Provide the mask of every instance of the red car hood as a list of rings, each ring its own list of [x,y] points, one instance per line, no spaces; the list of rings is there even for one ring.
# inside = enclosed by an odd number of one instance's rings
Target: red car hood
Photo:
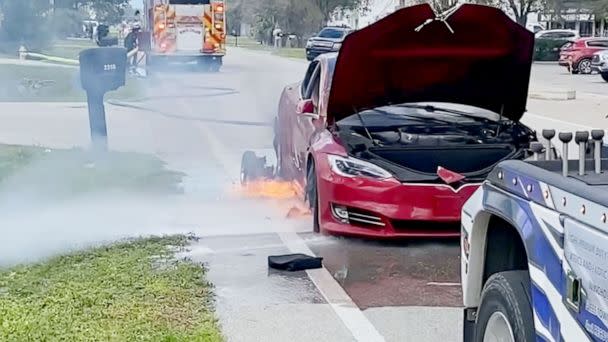
[[[386,105],[410,102],[449,102],[470,105],[501,113],[510,120],[518,121],[525,111],[534,45],[534,35],[497,9],[480,5],[464,4],[444,20],[434,20],[437,16],[427,3],[401,9],[379,21],[346,37],[337,58],[327,108],[328,122],[334,122],[362,110]]]

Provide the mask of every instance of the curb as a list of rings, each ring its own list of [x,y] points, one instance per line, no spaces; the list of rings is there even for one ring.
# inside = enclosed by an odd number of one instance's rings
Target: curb
[[[545,100],[553,100],[564,101],[575,100],[577,96],[576,95],[576,90],[545,90],[543,91],[530,91],[528,96],[530,99]]]

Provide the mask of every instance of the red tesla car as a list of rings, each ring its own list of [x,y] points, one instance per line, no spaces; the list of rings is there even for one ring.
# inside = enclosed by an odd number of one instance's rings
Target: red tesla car
[[[608,38],[581,38],[567,43],[561,48],[559,60],[559,65],[567,67],[570,72],[571,65],[573,69],[572,72],[576,74],[580,73],[583,74],[589,74],[593,72],[592,60],[595,53],[601,51],[608,49]]]
[[[283,91],[275,124],[275,147],[278,159],[278,176],[301,184],[313,211],[315,231],[374,237],[454,237],[460,234],[460,214],[463,203],[469,198],[496,163],[505,159],[527,157],[530,142],[536,139],[535,132],[518,122],[525,110],[534,43],[533,34],[515,23],[499,10],[484,6],[466,4],[449,14],[439,18],[427,3],[403,9],[347,37],[339,53],[321,55],[310,63],[302,81],[288,86]]]

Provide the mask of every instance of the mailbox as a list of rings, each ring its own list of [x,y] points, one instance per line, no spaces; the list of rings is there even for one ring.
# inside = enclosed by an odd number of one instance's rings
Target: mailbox
[[[107,150],[107,129],[103,99],[106,92],[111,90],[115,90],[125,85],[127,57],[127,50],[123,48],[95,48],[85,50],[80,53],[80,74],[82,87],[87,93],[87,98],[89,114],[89,122],[93,147],[105,150]]]
[[[127,51],[123,48],[93,48],[85,50],[80,53],[80,70],[81,84],[84,90],[88,93],[104,93],[111,90],[115,90],[125,85],[127,57]]]

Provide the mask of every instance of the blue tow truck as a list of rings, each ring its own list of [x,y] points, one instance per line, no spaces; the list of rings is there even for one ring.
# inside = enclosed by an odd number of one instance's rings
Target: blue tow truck
[[[608,341],[608,164],[602,156],[605,152],[604,130],[571,132],[562,132],[557,135],[561,143],[561,158],[555,148],[537,143],[531,147],[533,158],[523,161],[505,161],[498,164],[484,183],[462,208],[461,270],[464,308],[464,341],[512,341],[517,342],[540,341]],[[551,139],[556,136],[555,131],[545,130],[543,134],[551,146]],[[573,146],[579,157],[569,161],[568,152]]]

